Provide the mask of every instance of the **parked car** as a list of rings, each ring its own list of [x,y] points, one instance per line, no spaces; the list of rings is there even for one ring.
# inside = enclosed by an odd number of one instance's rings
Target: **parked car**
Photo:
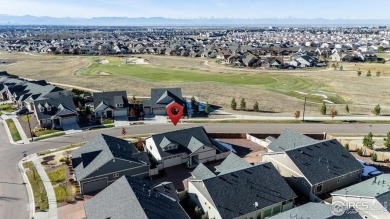
[[[17,115],[23,115],[29,113],[29,110],[27,108],[23,108],[18,110],[14,113]]]

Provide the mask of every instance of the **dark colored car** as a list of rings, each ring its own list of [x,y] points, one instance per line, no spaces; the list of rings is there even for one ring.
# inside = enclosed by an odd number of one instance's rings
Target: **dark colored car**
[[[27,108],[24,108],[20,109],[16,111],[16,115],[23,115],[29,113],[29,110]]]

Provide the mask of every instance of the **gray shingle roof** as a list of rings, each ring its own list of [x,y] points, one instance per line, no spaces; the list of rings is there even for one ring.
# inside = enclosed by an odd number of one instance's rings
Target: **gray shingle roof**
[[[292,149],[285,151],[285,152],[298,168],[304,175],[309,181],[312,185],[326,181],[337,177],[349,173],[356,171],[361,171],[363,167],[337,140],[333,139],[334,140],[323,141],[313,144]]]
[[[73,101],[73,97],[71,96],[65,96],[61,98],[49,99],[47,99],[34,101],[34,105],[36,110],[36,114],[39,120],[44,119],[50,119],[56,116],[68,115],[71,114],[77,115],[77,111]],[[39,105],[40,106],[44,107],[44,111],[42,113],[39,109]],[[49,110],[48,112],[48,108],[44,106],[48,104],[51,108],[50,112]]]
[[[216,172],[219,172],[219,174],[223,174],[233,172],[244,169],[252,167],[252,165],[233,153],[230,153],[226,158],[220,165],[215,167],[216,168]]]
[[[181,105],[185,104],[184,103],[182,95],[181,88],[153,88],[155,89],[151,89],[151,98],[150,105],[153,107],[165,107],[170,103],[173,101]]]
[[[182,208],[177,201],[177,199],[170,197],[170,191],[166,191],[172,189],[172,184],[157,184],[151,181],[142,180],[130,177],[123,176],[94,197],[85,203],[85,211],[87,219],[127,219],[131,218],[138,219],[169,219],[173,218],[184,219],[188,219],[189,217]]]
[[[72,159],[79,158],[83,160],[80,164],[76,166],[75,171],[76,176],[79,181],[87,177],[99,168],[104,165],[109,161],[115,159],[113,158],[118,158],[135,162],[145,165],[149,165],[150,163],[146,153],[144,152],[139,152],[131,142],[103,134],[100,134],[89,141],[88,143],[72,152]]]
[[[296,196],[293,191],[271,163],[264,163],[252,167],[225,174],[221,174],[217,176],[203,180],[203,182],[212,200],[219,212],[222,218],[233,218],[241,216],[256,210],[254,205],[257,201],[258,206],[258,210],[274,204],[294,199]]]
[[[214,173],[203,164],[201,162],[194,170],[191,174],[192,174],[192,176],[198,180],[203,180],[209,178],[214,177],[217,175]]]
[[[94,107],[95,109],[103,102],[111,108],[116,108],[116,105],[119,104],[123,104],[123,107],[128,107],[127,91],[111,91],[109,92],[96,92],[92,94]]]
[[[358,219],[362,218],[358,213],[350,214],[345,214],[341,216],[335,216],[331,211],[331,205],[327,204],[315,203],[309,202],[309,203],[299,206],[271,217],[269,218],[272,219],[290,219],[294,218],[299,219],[350,219]]]
[[[319,142],[320,141],[311,138],[307,136],[300,133],[295,132],[291,130],[286,130],[281,133],[281,134],[276,140],[270,139],[268,139],[273,141],[268,145],[268,147],[267,148],[275,152],[279,152],[307,145],[312,144]]]
[[[337,191],[333,192],[332,191],[332,195],[351,196],[369,197],[374,198],[378,197],[382,195],[386,194],[390,195],[390,174],[383,174],[372,178],[358,183]],[[388,201],[390,202],[390,198]]]
[[[193,128],[185,129],[169,132],[164,133],[151,136],[156,144],[158,150],[161,156],[164,157],[169,156],[173,154],[181,153],[185,152],[189,154],[193,153],[201,147],[205,146],[206,147],[214,148],[214,147],[211,141],[203,127],[195,127]],[[173,144],[178,144],[178,149],[163,151],[162,147],[163,149],[167,145],[168,141]]]

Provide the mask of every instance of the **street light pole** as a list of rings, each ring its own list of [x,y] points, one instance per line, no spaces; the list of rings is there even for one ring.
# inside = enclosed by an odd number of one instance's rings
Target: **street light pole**
[[[307,97],[305,97],[304,105],[303,114],[303,122],[305,122],[305,110]]]
[[[30,132],[30,134],[33,142],[33,134],[31,128],[29,117],[30,114],[27,114],[27,118]]]

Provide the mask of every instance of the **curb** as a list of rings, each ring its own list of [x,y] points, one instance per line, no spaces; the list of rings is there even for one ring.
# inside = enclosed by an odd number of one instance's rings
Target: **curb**
[[[35,214],[35,202],[31,185],[29,181],[26,173],[22,164],[26,161],[27,163],[26,159],[24,162],[22,158],[18,163],[18,165],[20,172],[22,176],[23,182],[25,183],[29,199],[29,218],[34,218]]]
[[[9,140],[11,144],[16,145],[21,145],[21,144],[14,142],[13,138],[12,140],[12,136],[10,132],[10,131],[6,122],[6,120],[2,119],[3,125],[4,126]]]

